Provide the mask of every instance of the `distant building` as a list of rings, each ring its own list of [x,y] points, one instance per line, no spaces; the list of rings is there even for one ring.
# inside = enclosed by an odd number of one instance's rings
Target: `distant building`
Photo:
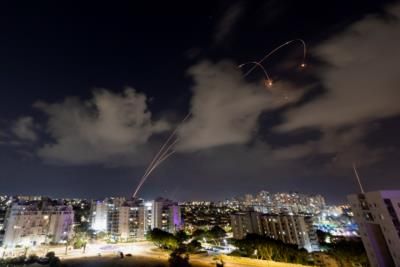
[[[376,191],[366,193],[349,195],[348,199],[351,205],[355,219],[359,226],[359,231],[371,265],[374,266],[400,266],[400,191]]]
[[[237,239],[241,239],[245,238],[246,235],[251,233],[256,234],[262,235],[263,233],[262,226],[260,218],[260,213],[252,211],[249,211],[245,212],[239,212],[231,215],[231,225],[233,234],[233,238]]]
[[[323,196],[319,195],[313,195],[303,194],[295,192],[288,192],[274,193],[272,194],[267,191],[260,191],[255,197],[250,194],[246,194],[244,197],[240,198],[240,202],[241,206],[246,207],[250,207],[254,210],[262,213],[266,213],[271,214],[271,213],[278,214],[286,213],[287,214],[317,214],[324,209],[325,205],[325,200]]]
[[[238,211],[239,211],[239,207],[230,201],[219,202],[197,201],[192,201],[186,202],[180,204],[184,226],[185,231],[192,233],[198,229],[210,229],[216,226],[223,228],[226,232],[231,232],[231,219],[230,215]]]
[[[313,221],[311,216],[291,215],[273,215],[265,214],[261,216],[261,221],[263,228],[263,234],[271,238],[283,241],[284,243],[297,245],[299,248],[303,248],[310,252],[315,251],[319,251],[319,247],[318,240],[315,229],[313,225]]]
[[[49,205],[39,202],[24,204],[13,204],[6,217],[4,238],[3,243],[3,247],[28,246],[33,246],[51,242],[54,243],[61,243],[66,241],[72,233],[72,229],[74,218],[74,213],[71,206],[59,205]]]

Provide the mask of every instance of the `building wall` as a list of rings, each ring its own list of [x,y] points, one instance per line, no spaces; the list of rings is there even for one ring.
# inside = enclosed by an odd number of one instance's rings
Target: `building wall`
[[[92,202],[91,219],[91,227],[93,230],[101,232],[101,231],[106,232],[107,230],[107,224],[108,204],[104,201],[94,201],[96,202]]]
[[[141,224],[140,223],[140,217],[141,219],[140,212],[140,208],[136,206],[137,207],[129,207],[129,220],[128,224],[129,234],[129,239],[132,240],[138,239],[142,239],[146,236],[144,236],[144,231],[140,231]]]
[[[129,233],[129,221],[130,215],[129,217],[130,211],[130,207],[126,206],[121,206],[123,207],[119,207],[119,216],[118,229],[118,233],[120,237],[120,239],[124,240],[128,240],[130,236]]]
[[[96,230],[103,229],[115,240],[128,240],[143,239],[148,231],[154,228],[158,228],[166,231],[173,232],[180,228],[182,223],[180,207],[172,201],[160,198],[156,200],[147,202],[127,201],[124,202],[119,199],[113,199],[95,202],[92,208],[92,229]]]
[[[177,203],[173,202],[169,200],[161,198],[151,202],[153,211],[152,212],[152,228],[157,228],[173,233],[178,230],[182,227],[181,210]]]
[[[317,235],[312,222],[312,217],[307,216],[295,215],[272,215],[264,214],[261,219],[263,227],[264,234],[269,237],[275,239],[283,241],[285,243],[298,245],[299,248],[303,248],[310,252],[319,250]]]
[[[145,202],[144,205],[139,207],[139,223],[138,236],[141,237],[145,237],[145,236],[148,231],[148,230],[152,229],[153,223],[153,207],[151,202]]]
[[[28,246],[32,246],[39,245],[43,243],[54,242],[58,243],[62,241],[71,234],[73,222],[73,212],[72,207],[67,206],[47,207],[41,208],[34,205],[22,205],[14,204],[11,208],[7,216],[5,233],[3,243],[3,247]]]
[[[173,233],[181,229],[182,229],[183,225],[182,215],[181,212],[181,208],[176,204],[169,207],[169,230],[169,232]]]
[[[354,217],[359,226],[360,234],[370,262],[372,266],[400,266],[400,191],[376,191],[363,194],[356,194],[347,196],[354,213]]]
[[[232,228],[233,236],[236,239],[241,239],[245,238],[246,235],[250,233],[258,234],[262,235],[262,227],[260,219],[260,214],[257,212],[239,212],[241,213],[232,214],[231,217],[231,224]]]
[[[59,243],[67,240],[71,237],[73,230],[74,217],[74,213],[72,207],[66,206],[62,206],[58,207],[52,207],[48,210],[44,212],[44,218],[49,218],[49,227],[48,232],[51,236],[50,237],[51,241],[55,243]]]

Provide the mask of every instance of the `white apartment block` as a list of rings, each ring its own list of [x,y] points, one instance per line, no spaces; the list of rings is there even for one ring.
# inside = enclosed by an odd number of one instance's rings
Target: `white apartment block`
[[[51,242],[56,243],[60,243],[69,238],[72,233],[72,229],[74,218],[72,207],[68,206],[50,206],[40,207],[36,204],[23,205],[15,204],[10,209],[6,218],[5,235],[4,233],[3,247],[14,247],[19,246],[24,247],[29,246],[33,246]]]
[[[246,235],[251,233],[256,234],[262,235],[263,233],[262,226],[260,218],[260,213],[252,211],[247,211],[249,212],[240,212],[231,215],[231,224],[233,233],[233,237],[236,239],[241,239],[245,238]]]
[[[264,235],[274,239],[280,240],[285,243],[290,244],[296,244],[299,248],[303,248],[310,252],[319,251],[319,247],[318,240],[315,229],[313,226],[312,217],[308,216],[294,215],[272,215],[266,214],[261,216],[261,220],[263,227]]]
[[[280,240],[285,243],[297,245],[299,248],[303,248],[310,252],[315,251],[319,251],[318,239],[312,221],[312,217],[308,216],[292,215],[263,214],[252,211],[245,212],[240,212],[231,215],[231,223],[234,239],[243,239],[246,235],[251,233],[260,235],[264,235],[274,239]]]
[[[106,232],[107,230],[107,221],[108,207],[108,203],[105,201],[97,201],[92,203],[91,226],[92,229],[99,232]]]
[[[124,241],[138,239],[143,239],[148,231],[154,228],[158,228],[170,232],[174,232],[181,227],[182,223],[180,207],[172,201],[159,198],[159,199],[147,202],[127,201],[120,201],[116,202],[112,199],[107,199],[103,201],[97,201],[92,203],[92,207],[91,228],[97,231],[103,231],[109,234],[112,239]]]
[[[158,198],[152,202],[152,228],[157,228],[173,233],[180,229],[182,225],[181,212],[180,208],[178,204],[166,199]]]
[[[350,195],[349,194],[348,199],[354,214],[354,217],[359,226],[360,234],[370,262],[371,266],[378,267],[400,266],[400,191],[377,191]]]
[[[107,231],[111,236],[113,239],[118,240],[128,240],[129,236],[129,207],[123,206],[119,206],[115,207],[111,207],[108,213],[107,227]]]

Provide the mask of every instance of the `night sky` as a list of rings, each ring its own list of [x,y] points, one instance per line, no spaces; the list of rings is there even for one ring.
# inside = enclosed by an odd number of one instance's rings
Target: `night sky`
[[[188,1],[184,4],[171,1],[160,3],[149,1],[113,1],[104,6],[97,1],[90,3],[51,2],[47,4],[30,1],[13,6],[9,0],[0,6],[0,194],[48,195],[54,197],[82,197],[131,196],[153,154],[189,111],[193,115],[179,128],[176,152],[153,172],[138,195],[145,198],[163,196],[178,200],[217,200],[260,191],[293,191],[324,194],[330,203],[344,203],[345,196],[358,190],[351,163],[356,162],[366,190],[400,189],[399,165],[400,153],[400,3],[392,1]],[[246,77],[238,65],[245,62],[259,60],[279,44],[301,37],[307,44],[307,67],[302,70],[302,45],[294,41],[263,63],[274,83],[270,89],[263,86],[264,74],[259,68]]]

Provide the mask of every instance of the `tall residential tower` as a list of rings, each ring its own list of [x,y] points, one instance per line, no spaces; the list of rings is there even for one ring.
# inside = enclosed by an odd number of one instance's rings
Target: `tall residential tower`
[[[372,266],[386,267],[391,266],[400,266],[400,191],[376,191],[372,192],[349,195],[348,198],[354,213],[355,219],[359,226],[360,234],[370,262]]]

